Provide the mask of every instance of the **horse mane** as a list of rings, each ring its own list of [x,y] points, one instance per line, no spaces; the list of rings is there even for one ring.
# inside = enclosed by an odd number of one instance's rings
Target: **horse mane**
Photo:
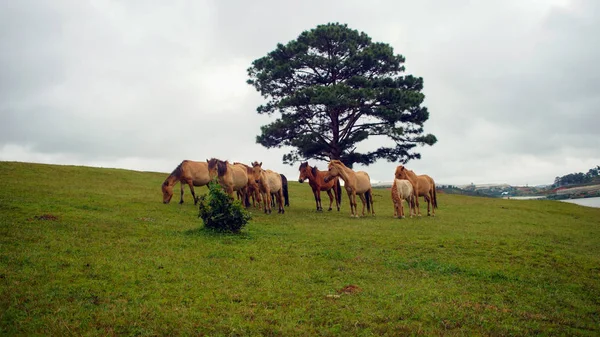
[[[172,172],[163,183],[163,186],[168,186],[171,179],[172,176],[174,180],[178,178],[181,177],[182,165],[185,161],[182,161]]]
[[[227,161],[224,161],[218,160],[217,165],[218,176],[224,176],[227,172]]]
[[[315,166],[311,168],[311,171],[312,175],[316,177],[318,172],[318,170],[316,166]]]
[[[308,166],[308,162],[304,162],[300,164],[299,171],[300,171]]]

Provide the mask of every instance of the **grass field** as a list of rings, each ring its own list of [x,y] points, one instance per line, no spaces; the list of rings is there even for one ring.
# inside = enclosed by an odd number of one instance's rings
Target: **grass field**
[[[497,335],[541,335],[600,336],[600,210],[556,201],[528,201],[493,199],[438,194],[439,207],[435,218],[395,219],[388,190],[374,190],[375,217],[351,219],[346,195],[340,211],[317,213],[309,186],[295,182],[298,177],[290,177],[290,205],[285,214],[264,215],[254,209],[253,218],[240,235],[219,235],[205,232],[186,188],[186,203],[179,206],[177,191],[171,204],[163,205],[160,186],[167,174],[83,167],[0,162],[0,335],[170,335],[248,336]]]

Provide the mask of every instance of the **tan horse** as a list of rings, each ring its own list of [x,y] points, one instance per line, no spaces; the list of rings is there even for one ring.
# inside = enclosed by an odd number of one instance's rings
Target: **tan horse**
[[[262,163],[252,162],[253,176],[263,197],[264,212],[270,214],[272,211],[271,201],[272,199],[271,194],[274,193],[275,195],[278,207],[278,213],[285,213],[284,206],[284,195],[282,179],[280,174],[270,170],[266,170],[262,169]]]
[[[330,205],[328,211],[331,211],[333,202],[335,199],[337,210],[340,211],[341,197],[341,186],[338,177],[332,179],[327,182],[324,179],[327,174],[327,171],[319,171],[316,167],[312,167],[305,162],[299,166],[300,175],[298,181],[302,184],[307,178],[312,189],[316,204],[316,211],[323,211],[321,200],[321,192],[324,191],[328,194],[330,201]]]
[[[228,162],[213,158],[207,161],[209,174],[211,178],[218,177],[218,182],[231,197],[234,197],[233,191],[241,191],[244,201],[246,201],[246,188],[248,180],[248,175],[245,167],[238,165],[233,165]]]
[[[414,194],[412,184],[408,180],[398,179],[394,179],[391,191],[392,200],[394,205],[394,217],[403,218],[405,217],[404,213],[403,204],[404,200],[406,200],[409,207],[409,216],[412,217],[414,212]]]
[[[346,166],[339,160],[330,160],[328,167],[328,172],[324,179],[325,183],[338,176],[344,180],[345,184],[344,186],[350,199],[351,213],[351,217],[358,217],[356,196],[358,194],[363,204],[362,216],[365,216],[365,206],[372,215],[375,215],[373,205],[372,190],[369,175],[363,171],[356,172]]]
[[[437,206],[436,190],[434,180],[430,177],[426,175],[421,175],[417,176],[412,170],[407,170],[404,166],[400,165],[396,168],[395,175],[395,179],[404,179],[409,180],[413,187],[415,199],[415,205],[418,216],[421,216],[419,204],[419,196],[422,195],[427,203],[427,210],[428,216],[435,216],[435,209]]]
[[[238,162],[234,162],[234,165],[241,165],[246,171],[248,176],[247,189],[246,193],[247,201],[244,202],[248,207],[250,203],[250,199],[252,199],[252,206],[260,209],[261,200],[261,196],[258,184],[256,182],[253,176],[253,168],[245,164]],[[241,192],[238,191],[238,198],[244,197]]]
[[[196,205],[198,200],[195,194],[194,187],[204,186],[208,184],[210,180],[207,163],[188,160],[184,160],[178,165],[162,184],[163,203],[168,204],[173,196],[173,188],[176,183],[180,182],[181,189],[180,200],[179,204],[183,204],[184,187],[184,183],[188,185],[194,200],[194,204]]]

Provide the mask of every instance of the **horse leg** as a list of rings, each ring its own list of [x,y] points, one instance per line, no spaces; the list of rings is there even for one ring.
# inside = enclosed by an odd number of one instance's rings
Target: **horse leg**
[[[198,200],[196,196],[192,180],[188,180],[187,182],[189,186],[194,202],[194,205],[197,205]],[[183,203],[183,199],[182,197],[181,203]],[[182,192],[182,196],[183,198],[183,194]]]
[[[328,211],[332,211],[333,198],[333,194],[332,194],[331,190],[327,190],[327,193],[329,197],[330,201],[330,203]]]
[[[416,210],[416,214],[419,218],[421,216],[419,202],[419,198],[418,191],[415,191],[414,194],[414,199]]]
[[[358,217],[356,203],[356,195],[354,190],[350,191],[352,192],[348,192],[350,201],[351,209],[351,217]]]
[[[367,201],[365,197],[364,193],[360,193],[362,194],[358,194],[363,206],[362,211],[362,215],[364,218],[365,214],[365,210]]]
[[[183,204],[184,200],[183,202],[184,189],[184,185],[183,181],[180,181],[180,185],[181,191],[180,196],[180,200],[179,204]]]
[[[277,195],[277,200],[278,206],[279,208],[278,213],[284,214],[285,213],[284,204],[284,200],[283,191],[284,190],[280,189]]]
[[[317,205],[317,211],[321,211],[323,210],[322,207],[321,196],[321,192],[319,188],[316,188],[314,192],[315,193],[315,197]]]
[[[273,201],[273,196],[272,198],[271,193],[270,191],[266,193],[265,194],[265,205],[269,206],[268,207],[269,214],[271,214],[273,207],[272,208],[271,204]]]
[[[371,215],[374,216],[375,216],[374,206],[373,202],[374,204],[372,189],[370,188],[369,190],[371,210]]]

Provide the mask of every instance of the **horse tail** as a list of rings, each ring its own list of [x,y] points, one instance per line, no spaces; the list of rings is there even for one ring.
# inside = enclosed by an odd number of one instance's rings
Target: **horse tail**
[[[335,186],[337,194],[337,199],[338,205],[341,205],[342,201],[342,193],[341,184],[339,179],[336,179]]]
[[[438,208],[437,204],[436,189],[435,183],[432,183],[433,187],[433,202],[432,200],[433,206],[434,208]]]
[[[371,210],[371,205],[370,207],[372,195],[371,194],[371,190],[367,190],[369,191],[365,192],[365,197],[366,201],[367,211],[370,212]]]
[[[280,174],[282,181],[282,189],[284,197],[285,202],[285,206],[289,206],[289,202],[288,187],[288,182],[286,177],[282,174]]]

